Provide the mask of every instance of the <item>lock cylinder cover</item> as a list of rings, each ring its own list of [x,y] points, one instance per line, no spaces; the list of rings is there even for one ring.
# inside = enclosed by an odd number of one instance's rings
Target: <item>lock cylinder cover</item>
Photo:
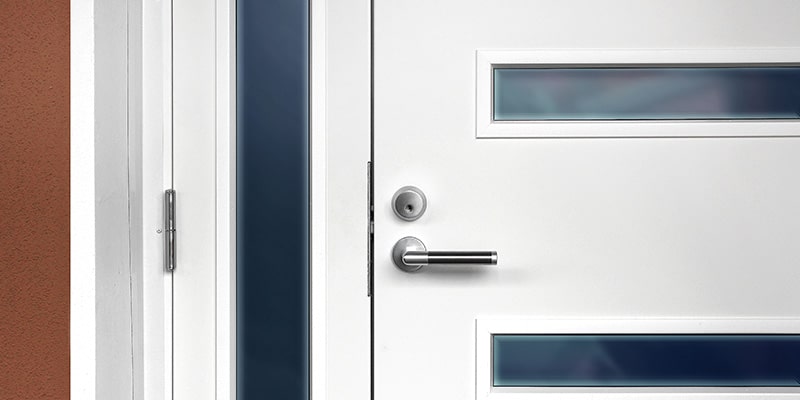
[[[393,209],[395,214],[401,219],[405,221],[414,221],[420,218],[425,212],[427,205],[427,201],[425,195],[419,188],[412,186],[404,186],[395,193],[392,200]]]

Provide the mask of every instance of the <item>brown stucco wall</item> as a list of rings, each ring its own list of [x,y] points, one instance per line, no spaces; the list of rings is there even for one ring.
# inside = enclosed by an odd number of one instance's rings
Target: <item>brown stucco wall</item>
[[[0,0],[0,399],[69,399],[69,65],[69,0]]]

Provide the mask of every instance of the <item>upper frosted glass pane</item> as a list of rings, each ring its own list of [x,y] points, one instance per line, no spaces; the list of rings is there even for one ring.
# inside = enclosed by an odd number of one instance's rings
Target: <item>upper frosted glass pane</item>
[[[662,67],[516,68],[494,68],[493,118],[497,121],[578,120],[704,120],[727,119],[800,119],[800,67]]]
[[[800,387],[800,335],[493,335],[493,385],[498,387]]]

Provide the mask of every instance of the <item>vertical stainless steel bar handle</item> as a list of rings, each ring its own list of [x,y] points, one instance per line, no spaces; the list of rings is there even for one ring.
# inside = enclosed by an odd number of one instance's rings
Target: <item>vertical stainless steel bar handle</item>
[[[426,265],[457,264],[457,265],[470,264],[496,265],[498,258],[496,251],[428,251],[423,243],[418,239],[414,237],[406,237],[399,240],[395,245],[393,249],[392,256],[395,265],[402,270],[408,272],[414,272]]]

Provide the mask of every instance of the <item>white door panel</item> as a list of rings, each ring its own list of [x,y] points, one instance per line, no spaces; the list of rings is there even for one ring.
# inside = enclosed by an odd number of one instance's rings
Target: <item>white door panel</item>
[[[598,49],[663,49],[800,47],[800,2],[704,1],[403,1],[374,1],[374,148],[375,214],[374,383],[375,399],[476,399],[475,320],[486,317],[541,318],[800,318],[800,212],[800,139],[792,137],[731,138],[652,138],[476,139],[475,134],[476,50]],[[417,236],[432,250],[497,250],[499,265],[428,267],[414,274],[395,268],[389,255],[396,241],[405,236]],[[394,216],[390,201],[397,188],[412,184],[424,190],[429,203],[425,215],[415,222],[404,222]]]

